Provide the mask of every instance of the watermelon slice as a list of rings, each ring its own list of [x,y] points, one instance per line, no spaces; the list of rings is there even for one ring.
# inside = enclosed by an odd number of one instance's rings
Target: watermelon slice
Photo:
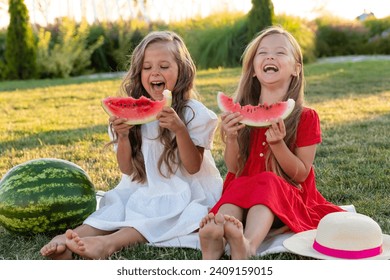
[[[224,112],[239,112],[245,118],[240,122],[249,126],[260,127],[265,127],[270,125],[272,120],[276,120],[280,118],[284,119],[288,117],[293,110],[295,105],[295,101],[293,99],[289,99],[286,101],[276,103],[271,105],[264,104],[256,105],[258,106],[248,105],[242,106],[238,103],[234,103],[232,98],[226,95],[222,92],[219,92],[217,98],[219,108]]]
[[[125,123],[131,125],[135,125],[147,123],[156,120],[157,114],[161,111],[163,107],[167,106],[171,106],[172,100],[172,95],[170,90],[164,90],[163,95],[163,99],[159,101],[155,101],[143,96],[137,99],[130,97],[108,97],[102,100],[102,106],[103,108],[109,116],[115,116],[128,119]]]

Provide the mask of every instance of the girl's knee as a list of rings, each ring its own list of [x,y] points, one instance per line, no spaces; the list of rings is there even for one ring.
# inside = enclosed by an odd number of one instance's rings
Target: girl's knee
[[[218,213],[225,215],[228,215],[233,216],[239,219],[241,219],[244,211],[244,209],[236,205],[227,203],[228,204],[224,204],[219,208]]]

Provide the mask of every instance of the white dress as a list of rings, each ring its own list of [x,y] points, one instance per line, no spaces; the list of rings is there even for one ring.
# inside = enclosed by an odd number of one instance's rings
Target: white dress
[[[105,193],[104,197],[101,199],[99,209],[88,217],[84,223],[96,228],[110,231],[119,229],[123,227],[132,227],[136,229],[151,243],[161,243],[182,236],[189,235],[198,229],[200,220],[207,214],[209,210],[217,201],[221,194],[223,181],[217,168],[211,153],[212,143],[218,120],[216,115],[201,103],[191,99],[187,105],[193,109],[186,108],[185,119],[190,121],[187,125],[190,137],[196,146],[205,147],[201,170],[195,174],[191,175],[183,168],[178,168],[176,173],[167,178],[160,175],[157,164],[159,158],[163,150],[161,142],[157,139],[159,126],[157,121],[142,125],[142,151],[144,158],[147,177],[147,182],[143,184],[131,181],[130,175],[123,175],[119,184],[113,189]]]

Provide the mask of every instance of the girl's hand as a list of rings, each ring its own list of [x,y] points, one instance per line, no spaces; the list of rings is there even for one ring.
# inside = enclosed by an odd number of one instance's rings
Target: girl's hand
[[[226,140],[232,139],[236,139],[238,134],[239,130],[245,127],[245,124],[241,124],[240,122],[243,118],[243,117],[240,113],[236,112],[236,113],[225,112],[221,114],[221,118],[222,122],[221,123],[221,127],[226,136]]]
[[[270,146],[278,143],[283,140],[286,135],[286,131],[285,126],[283,119],[279,119],[275,122],[272,122],[271,126],[268,129],[266,133],[266,140]]]
[[[169,129],[172,132],[176,134],[182,129],[186,130],[186,127],[173,108],[169,107],[164,107],[161,112],[159,112],[156,118],[159,120],[159,124],[161,127]]]
[[[112,128],[113,132],[117,134],[118,136],[118,138],[128,138],[129,132],[129,130],[134,126],[132,125],[126,124],[127,119],[121,118],[119,118],[115,116],[111,116],[109,119],[109,122]]]

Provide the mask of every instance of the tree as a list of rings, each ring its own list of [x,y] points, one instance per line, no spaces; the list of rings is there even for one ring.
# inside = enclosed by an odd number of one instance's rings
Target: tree
[[[5,55],[6,67],[6,75],[8,79],[25,79],[34,78],[36,74],[36,53],[37,49],[32,29],[29,23],[29,17],[27,8],[23,0],[9,0],[9,6],[10,22],[7,31]]]
[[[274,11],[273,4],[271,0],[252,0],[252,8],[249,12],[248,17],[247,37],[249,41],[252,40],[255,35],[263,29],[269,26],[271,26],[274,20]]]

